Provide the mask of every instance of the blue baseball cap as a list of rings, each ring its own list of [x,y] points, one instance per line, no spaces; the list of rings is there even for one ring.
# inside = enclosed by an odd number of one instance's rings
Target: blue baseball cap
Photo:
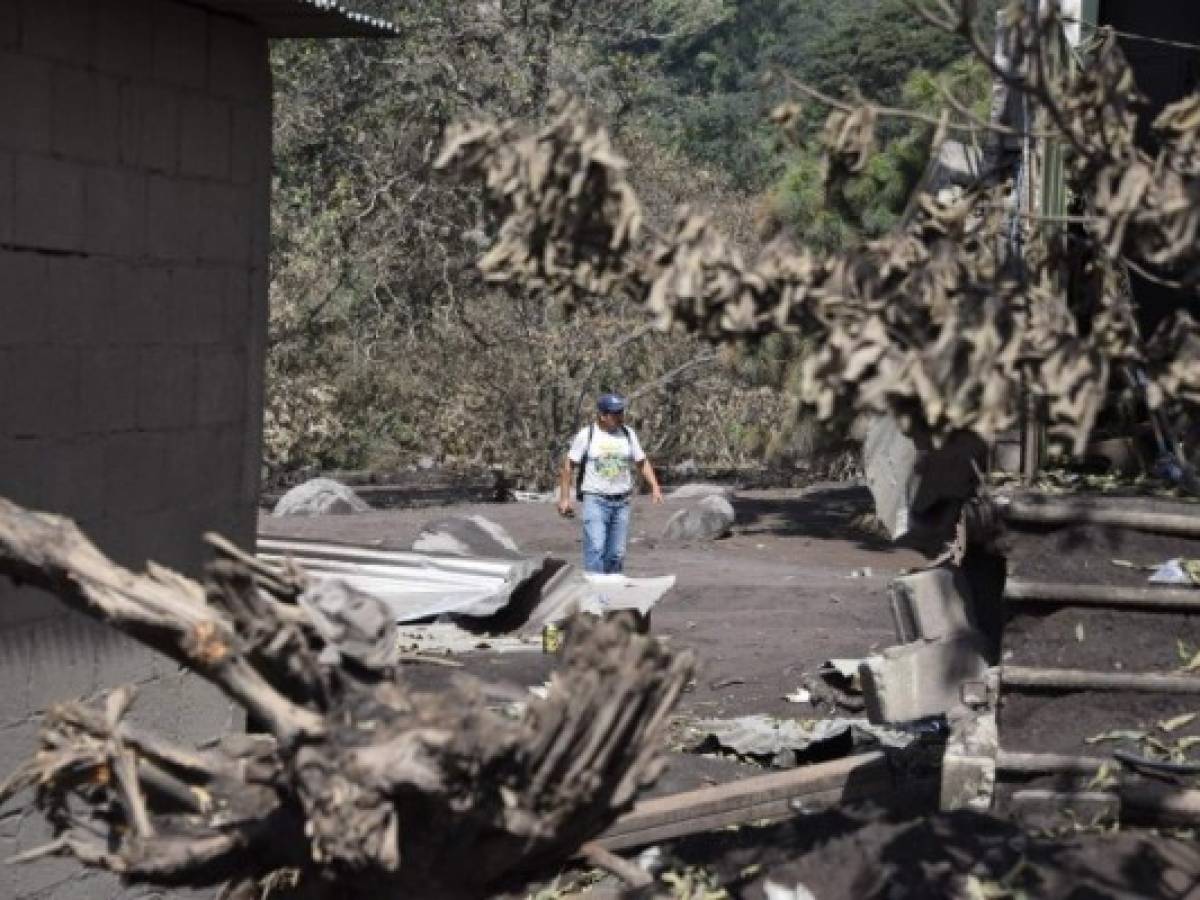
[[[619,395],[614,393],[605,393],[598,398],[597,405],[598,411],[604,413],[619,413],[624,412],[626,405],[625,399]]]

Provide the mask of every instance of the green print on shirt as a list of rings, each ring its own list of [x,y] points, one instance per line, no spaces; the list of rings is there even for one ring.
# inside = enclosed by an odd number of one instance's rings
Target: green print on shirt
[[[593,458],[594,471],[601,479],[612,480],[619,478],[629,470],[630,462],[630,449],[627,441],[601,438],[596,441],[597,452]]]

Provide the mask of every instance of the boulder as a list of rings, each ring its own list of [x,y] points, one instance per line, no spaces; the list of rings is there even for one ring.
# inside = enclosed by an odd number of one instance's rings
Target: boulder
[[[720,496],[728,499],[733,494],[734,490],[731,486],[697,482],[682,485],[671,491],[669,496],[673,499],[691,499],[712,496]]]
[[[987,447],[977,435],[967,431],[954,432],[938,447],[932,447],[926,439],[921,447],[902,432],[892,416],[879,416],[871,424],[863,446],[863,466],[867,483],[875,502],[876,516],[895,540],[909,533],[928,536],[934,545],[945,539],[956,521],[961,504],[974,495],[978,484],[978,473],[987,470]]]
[[[280,498],[273,510],[273,516],[307,516],[340,515],[367,512],[371,510],[370,506],[355,494],[352,489],[330,478],[319,477],[310,480],[291,489]]]
[[[471,557],[481,557],[497,559],[522,558],[518,545],[503,527],[481,515],[447,517],[427,523],[413,543],[412,550],[416,552]]]
[[[703,498],[693,506],[681,510],[671,517],[664,530],[664,537],[670,540],[714,540],[728,535],[735,520],[735,514],[732,504],[724,496],[711,495]]]

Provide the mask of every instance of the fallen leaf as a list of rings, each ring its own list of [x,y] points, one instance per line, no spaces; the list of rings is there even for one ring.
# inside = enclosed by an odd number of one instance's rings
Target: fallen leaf
[[[1085,738],[1085,743],[1092,744],[1108,741],[1123,740],[1142,741],[1147,738],[1148,734],[1146,731],[1134,730],[1122,730],[1118,729],[1101,733],[1090,737]]]
[[[1168,719],[1163,720],[1158,723],[1158,728],[1169,733],[1195,720],[1198,714],[1194,712],[1182,714]]]

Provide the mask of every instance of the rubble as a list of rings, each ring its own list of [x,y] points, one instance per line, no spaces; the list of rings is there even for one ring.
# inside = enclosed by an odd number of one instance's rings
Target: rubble
[[[372,599],[296,602],[307,592],[324,590],[292,563],[276,568],[216,539],[218,554],[203,585],[154,564],[143,576],[122,569],[105,558],[70,521],[0,501],[0,573],[55,593],[67,605],[116,627],[213,683],[243,708],[262,733],[228,736],[201,750],[134,726],[126,718],[137,691],[119,688],[92,705],[71,701],[50,708],[41,726],[42,751],[22,761],[0,788],[0,805],[19,796],[51,822],[57,839],[21,855],[16,862],[56,854],[120,874],[127,883],[225,885],[225,897],[257,897],[261,885],[287,869],[311,897],[418,896],[443,900],[494,895],[504,886],[563,864],[631,807],[640,787],[655,775],[667,716],[692,673],[692,660],[618,623],[583,616],[574,624],[545,699],[531,698],[517,720],[494,713],[485,706],[485,685],[462,678],[445,694],[412,692],[384,656],[389,621],[383,605],[366,615]],[[315,608],[353,639],[354,665],[346,664],[352,648],[310,616]]]

